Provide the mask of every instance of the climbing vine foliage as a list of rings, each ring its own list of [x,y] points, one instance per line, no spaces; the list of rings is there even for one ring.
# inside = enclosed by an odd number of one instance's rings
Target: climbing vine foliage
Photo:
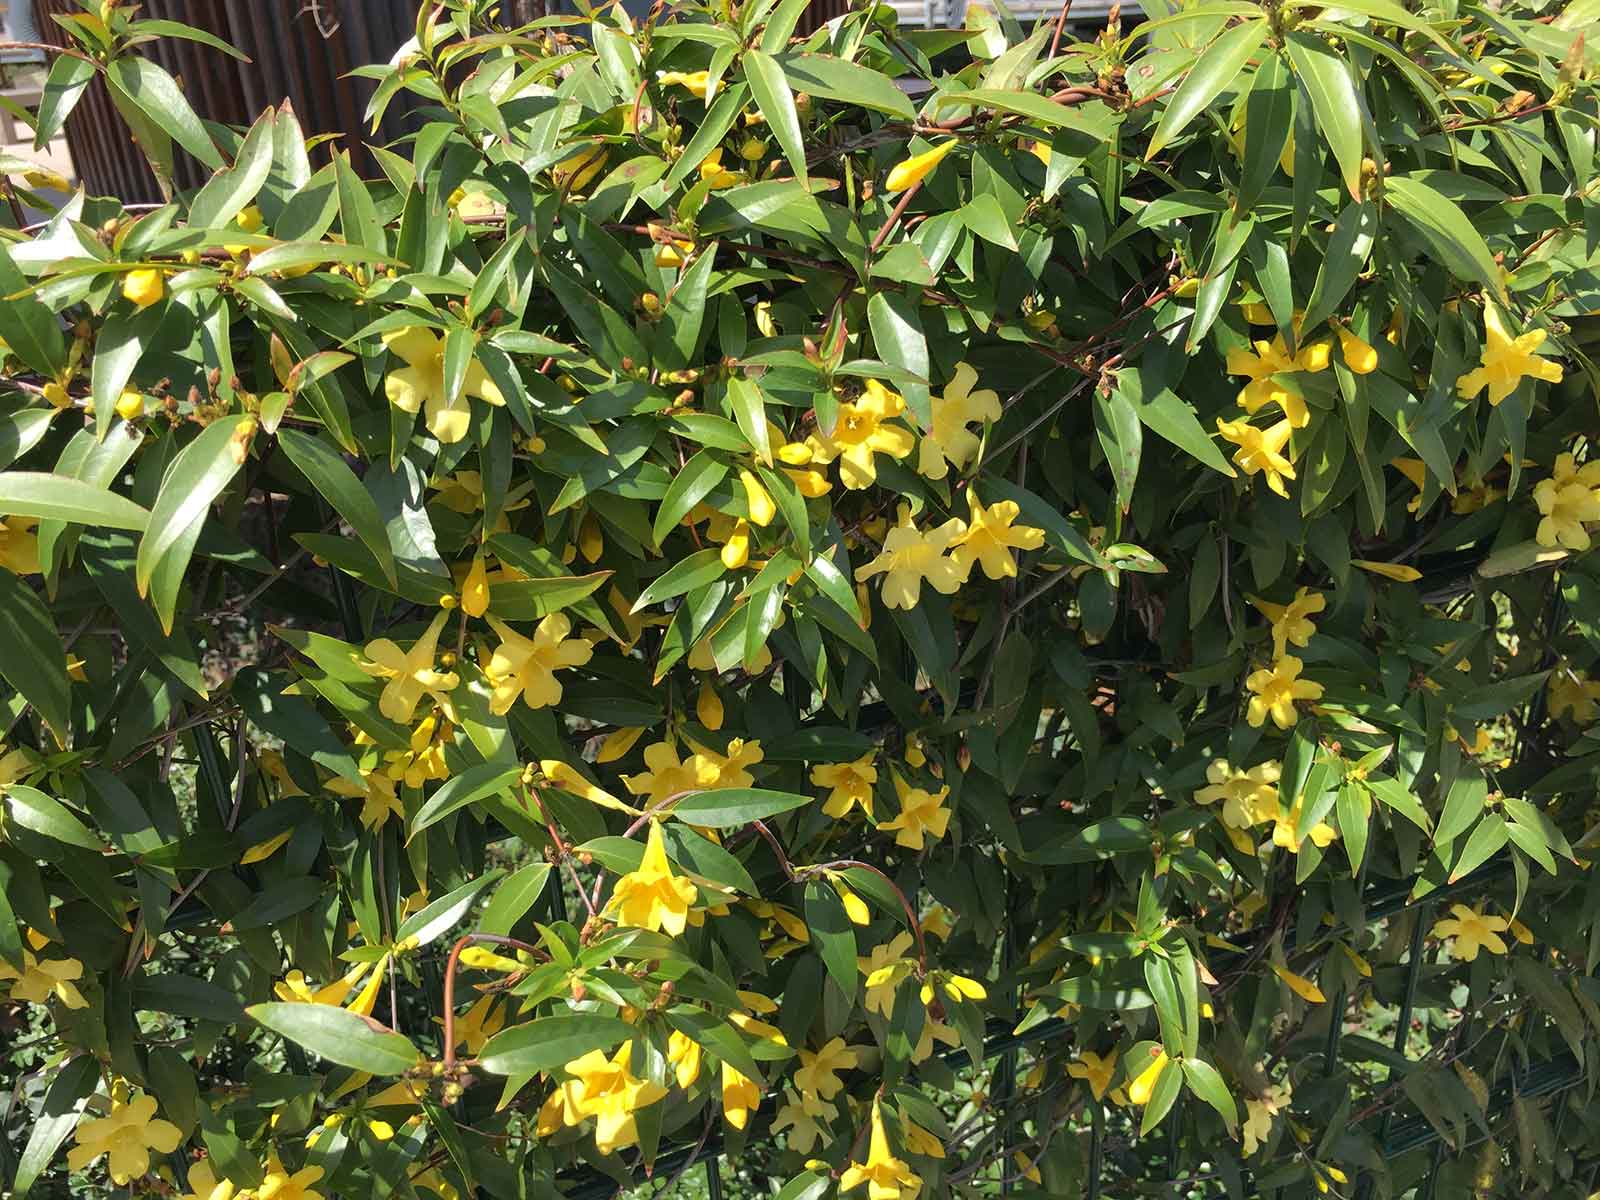
[[[16,226],[0,233],[0,1171],[15,1196],[134,1192],[206,1199],[601,1194],[724,1152],[756,1195],[827,1197],[1126,1194],[1187,1178],[1198,1195],[1405,1195],[1432,1169],[1441,1195],[1586,1195],[1600,1112],[1584,1106],[1600,1059],[1600,898],[1593,863],[1600,698],[1600,505],[1595,1],[1161,0],[1088,40],[972,6],[964,29],[909,31],[875,3],[796,36],[806,0],[658,4],[642,22],[612,5],[510,28],[486,0],[428,0],[392,62],[361,69],[373,122],[403,104],[414,132],[387,146],[331,141],[285,104],[241,129],[208,122],[146,50],[154,37],[216,38],[103,0],[67,17],[36,125],[43,146],[87,89],[106,89],[168,198],[155,206],[40,191],[55,181],[22,156],[0,160]],[[172,186],[186,158],[213,172],[197,191]]]

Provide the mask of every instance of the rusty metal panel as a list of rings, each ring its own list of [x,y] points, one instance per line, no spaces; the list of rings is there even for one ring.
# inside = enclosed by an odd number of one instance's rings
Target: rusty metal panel
[[[194,109],[207,120],[238,126],[248,125],[268,106],[289,98],[308,135],[328,133],[339,135],[331,145],[350,150],[360,170],[376,169],[365,149],[367,141],[390,142],[409,128],[406,98],[397,97],[375,137],[361,119],[374,82],[343,77],[355,66],[386,61],[414,31],[416,0],[145,0],[141,15],[180,21],[217,35],[252,58],[244,64],[211,48],[181,39],[165,39],[144,48],[146,53],[179,79]],[[112,194],[130,202],[160,199],[154,177],[115,110],[102,82],[94,81],[67,122],[66,135],[80,179],[92,194]],[[50,15],[78,11],[76,0],[33,0],[43,40],[65,45],[66,36]],[[175,182],[183,189],[200,185],[209,172],[178,150]]]

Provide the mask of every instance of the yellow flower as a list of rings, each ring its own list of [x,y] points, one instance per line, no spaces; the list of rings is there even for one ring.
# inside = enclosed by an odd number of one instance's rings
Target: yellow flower
[[[409,725],[422,698],[428,694],[449,711],[450,705],[448,694],[459,684],[459,676],[453,672],[439,672],[434,669],[438,638],[449,612],[441,610],[409,651],[402,651],[396,643],[387,638],[375,639],[365,647],[366,660],[357,660],[357,666],[367,674],[388,680],[380,697],[379,710],[384,717],[399,724]]]
[[[9,963],[0,958],[0,980],[14,980],[9,990],[11,1000],[43,1005],[54,995],[68,1009],[87,1008],[88,1002],[72,981],[82,978],[83,964],[75,958],[37,958],[28,948],[23,947],[23,969],[20,973]]]
[[[1021,509],[1014,501],[1006,500],[984,507],[974,486],[967,489],[970,517],[964,532],[956,542],[952,554],[966,577],[975,561],[981,566],[985,575],[992,580],[1016,577],[1017,569],[1013,550],[1034,550],[1043,546],[1044,530],[1024,525],[1013,525]]]
[[[32,531],[36,521],[30,518],[13,517],[0,518],[0,566],[18,575],[35,574],[41,572],[36,535]]]
[[[731,571],[743,568],[749,560],[749,553],[751,537],[749,523],[745,518],[741,517],[735,520],[733,527],[722,548],[720,555],[721,562],[726,569]]]
[[[1275,974],[1297,995],[1308,1002],[1318,1004],[1325,1003],[1325,997],[1318,986],[1310,980],[1291,971],[1277,964],[1270,964]]]
[[[901,980],[910,972],[913,962],[905,957],[912,945],[912,934],[903,930],[887,943],[874,947],[869,956],[857,958],[858,970],[866,976],[864,1005],[869,1012],[877,1012],[886,1019],[891,1017],[895,993]]]
[[[868,1156],[865,1163],[852,1162],[840,1176],[840,1191],[849,1191],[867,1183],[869,1200],[909,1200],[920,1190],[922,1181],[905,1162],[894,1157],[890,1149],[878,1101],[874,1099],[871,1117],[871,1131]]]
[[[1558,546],[1580,552],[1590,549],[1591,539],[1585,523],[1600,520],[1600,493],[1576,479],[1562,484],[1554,477],[1540,481],[1534,488],[1533,497],[1542,518],[1535,533],[1539,545],[1550,547]]]
[[[468,616],[476,618],[484,616],[490,606],[490,587],[485,557],[481,554],[476,554],[461,586],[460,605],[462,609]]]
[[[878,777],[874,762],[875,752],[870,751],[858,759],[848,763],[816,765],[810,771],[810,781],[813,785],[832,789],[822,808],[825,814],[836,819],[845,817],[853,807],[859,807],[869,821],[873,820],[873,790]]]
[[[1321,684],[1298,678],[1304,665],[1298,657],[1283,655],[1274,660],[1270,667],[1257,670],[1247,677],[1246,686],[1252,694],[1247,707],[1247,721],[1253,727],[1261,727],[1269,713],[1279,729],[1290,729],[1297,721],[1296,701],[1320,699],[1324,690]]]
[[[189,1191],[181,1196],[179,1200],[232,1200],[235,1193],[235,1186],[230,1180],[217,1178],[208,1157],[195,1163],[187,1171],[187,1180]]]
[[[936,794],[919,787],[914,787],[896,774],[892,779],[901,807],[900,815],[877,826],[880,831],[896,831],[896,844],[914,850],[923,850],[925,837],[931,835],[935,841],[945,836],[951,812],[942,805],[949,793],[948,785],[940,788]]]
[[[721,1065],[721,1094],[724,1116],[730,1125],[742,1130],[746,1127],[750,1113],[760,1106],[761,1091],[754,1081],[745,1076],[725,1061]]]
[[[997,395],[992,389],[971,390],[978,379],[976,369],[964,362],[957,365],[952,380],[946,385],[943,395],[932,397],[932,424],[919,443],[918,472],[929,479],[945,479],[950,465],[963,468],[976,457],[981,445],[981,438],[966,428],[969,423],[999,421],[1002,410]]]
[[[947,1047],[957,1047],[960,1043],[960,1039],[954,1028],[947,1023],[934,1019],[930,1014],[924,1023],[918,1044],[911,1053],[911,1061],[915,1064],[920,1064],[932,1056],[935,1041]]]
[[[311,1187],[323,1177],[324,1171],[321,1166],[308,1166],[292,1173],[275,1161],[262,1182],[255,1190],[256,1200],[322,1200],[322,1194]]]
[[[660,742],[645,748],[644,760],[648,770],[635,775],[622,777],[624,784],[633,795],[646,797],[651,806],[660,804],[678,795],[712,787],[718,775],[715,766],[697,754],[680,761],[676,746],[669,742]]]
[[[363,800],[363,805],[358,818],[363,827],[372,830],[378,829],[392,816],[404,823],[405,811],[396,791],[395,780],[388,775],[372,770],[361,770],[364,786],[360,786],[340,776],[328,780],[325,787],[330,793]]]
[[[569,638],[572,621],[563,613],[551,613],[540,621],[531,639],[519,634],[494,617],[487,618],[502,640],[483,672],[492,686],[491,711],[499,716],[509,712],[520,694],[527,707],[535,709],[560,704],[564,688],[554,672],[589,663],[593,652],[592,644],[582,638]]]
[[[1229,374],[1246,376],[1251,381],[1238,393],[1237,402],[1251,416],[1270,403],[1277,404],[1293,428],[1304,428],[1310,422],[1310,414],[1301,394],[1274,377],[1302,372],[1315,373],[1327,369],[1331,347],[1325,340],[1304,346],[1294,355],[1290,355],[1281,334],[1271,341],[1261,340],[1254,342],[1255,354],[1239,346],[1228,351],[1225,368]]]
[[[569,194],[576,193],[590,182],[604,166],[610,152],[606,145],[596,142],[586,146],[577,153],[566,158],[550,169],[551,184]]]
[[[1272,623],[1274,655],[1281,656],[1289,644],[1305,648],[1316,630],[1310,617],[1323,611],[1326,606],[1325,598],[1319,593],[1310,592],[1307,587],[1299,587],[1289,605],[1279,605],[1251,597],[1249,602]]]
[[[413,729],[409,739],[409,751],[385,751],[386,766],[384,772],[391,780],[402,781],[409,787],[419,787],[427,781],[448,778],[449,770],[445,757],[445,748],[453,743],[453,728],[449,720],[440,720],[438,714],[429,714]]]
[[[20,747],[0,755],[0,792],[32,771],[35,762],[33,752],[25,747]]]
[[[1286,1083],[1269,1087],[1261,1098],[1247,1097],[1245,1101],[1247,1116],[1242,1126],[1243,1144],[1243,1156],[1250,1157],[1270,1135],[1273,1117],[1289,1104],[1291,1096],[1290,1084]]]
[[[824,1100],[831,1100],[844,1086],[836,1073],[858,1067],[859,1057],[855,1049],[849,1047],[842,1038],[835,1037],[815,1053],[803,1048],[799,1050],[800,1065],[795,1071],[793,1077],[795,1085],[805,1094],[814,1094]]]
[[[1450,940],[1452,955],[1460,961],[1470,962],[1475,960],[1481,948],[1500,955],[1508,953],[1508,946],[1500,935],[1508,930],[1509,922],[1503,917],[1484,915],[1480,908],[1469,908],[1463,904],[1453,903],[1450,910],[1453,916],[1436,921],[1431,931],[1433,936]]]
[[[111,1110],[106,1117],[81,1119],[75,1129],[75,1145],[68,1155],[69,1170],[81,1171],[104,1155],[109,1157],[108,1168],[113,1182],[120,1186],[147,1174],[150,1167],[150,1151],[166,1154],[172,1153],[182,1140],[181,1130],[169,1122],[156,1118],[158,1104],[155,1097],[136,1092],[124,1102],[113,1096]]]
[[[1579,725],[1592,724],[1600,710],[1600,681],[1593,680],[1586,674],[1564,665],[1551,674],[1548,684],[1548,710],[1552,719],[1559,719],[1569,712],[1573,722]]]
[[[1238,447],[1233,456],[1233,463],[1248,475],[1264,472],[1269,489],[1287,499],[1288,493],[1283,480],[1296,478],[1292,462],[1282,454],[1292,432],[1291,424],[1286,418],[1264,431],[1244,421],[1225,421],[1218,417],[1217,426],[1220,434]]]
[[[159,302],[165,294],[164,274],[159,270],[152,268],[140,268],[127,273],[123,280],[122,295],[141,309]]]
[[[135,389],[129,388],[123,390],[115,405],[116,414],[127,421],[131,421],[143,414],[145,406],[145,400],[143,395]]]
[[[791,1090],[784,1090],[785,1103],[778,1109],[770,1129],[775,1133],[786,1128],[790,1130],[787,1139],[789,1149],[801,1154],[809,1154],[824,1137],[824,1130],[816,1118],[834,1116],[835,1106],[813,1095],[803,1095]]]
[[[861,581],[881,573],[885,575],[882,587],[883,603],[890,608],[912,609],[919,602],[922,582],[926,580],[937,592],[952,595],[967,579],[971,565],[945,553],[966,533],[966,523],[955,517],[926,532],[918,530],[912,521],[909,505],[901,504],[898,525],[888,531],[881,553],[872,561],[857,568],[854,579]]]
[[[1154,1089],[1170,1060],[1163,1049],[1153,1056],[1149,1065],[1127,1085],[1127,1098],[1132,1104],[1141,1106],[1149,1103]]]
[[[703,681],[697,695],[695,708],[697,721],[705,728],[712,731],[720,730],[725,720],[725,709],[723,703],[714,686],[708,681]]]
[[[1299,854],[1301,842],[1295,835],[1304,808],[1304,795],[1296,799],[1288,813],[1278,812],[1272,840],[1276,846],[1287,849],[1292,853]],[[1325,848],[1338,836],[1332,826],[1320,821],[1309,830],[1307,835],[1319,849]]]
[[[742,175],[728,170],[721,164],[723,149],[719,146],[710,151],[699,165],[698,172],[700,178],[712,191],[725,189],[736,185],[741,181]]]
[[[632,808],[591,782],[572,766],[559,760],[540,760],[539,766],[549,785],[602,806],[622,811],[635,812]],[[645,756],[648,762],[649,756],[648,749]]]
[[[1208,786],[1195,792],[1196,803],[1205,804],[1223,801],[1221,817],[1224,824],[1234,829],[1244,829],[1277,817],[1279,806],[1276,787],[1282,770],[1278,761],[1268,761],[1247,769],[1233,768],[1226,759],[1213,759],[1207,768]]]
[[[685,928],[689,907],[697,897],[697,890],[689,880],[674,875],[664,847],[664,840],[659,822],[651,820],[645,853],[638,869],[621,877],[616,883],[611,903],[620,923],[653,931],[664,931],[671,936],[679,936]]]
[[[1375,348],[1344,325],[1336,326],[1336,331],[1340,344],[1341,352],[1347,367],[1354,373],[1363,375],[1373,372],[1378,364],[1378,354]]]
[[[1077,1060],[1068,1066],[1067,1072],[1070,1077],[1086,1080],[1095,1099],[1103,1099],[1117,1067],[1118,1057],[1114,1051],[1103,1057],[1093,1051],[1085,1050],[1080,1052]]]
[[[1563,367],[1557,362],[1539,357],[1534,352],[1546,339],[1546,331],[1537,328],[1514,338],[1507,332],[1500,311],[1491,305],[1485,309],[1486,344],[1481,353],[1481,365],[1464,375],[1458,382],[1458,392],[1464,398],[1473,399],[1487,387],[1490,404],[1496,406],[1515,391],[1523,378],[1528,377],[1558,383],[1563,377]]]
[[[339,979],[320,988],[313,988],[300,970],[291,970],[282,982],[274,984],[274,991],[280,1001],[292,1003],[312,1003],[336,1006],[342,1005],[352,989],[366,977],[374,965],[369,962],[356,964]]]
[[[1574,482],[1580,483],[1587,487],[1600,488],[1600,460],[1590,461],[1579,465],[1571,452],[1564,452],[1558,455],[1552,467],[1551,478],[1558,488]]]
[[[426,428],[442,443],[455,443],[465,439],[470,423],[469,397],[476,397],[496,406],[504,406],[505,398],[475,357],[470,361],[459,395],[446,395],[444,368],[445,341],[427,328],[418,326],[391,332],[383,336],[383,344],[407,365],[387,373],[384,383],[385,394],[394,407],[413,415],[420,407],[424,409]]]
[[[569,1114],[579,1119],[592,1116],[597,1119],[595,1136],[597,1148],[605,1155],[634,1144],[638,1140],[634,1112],[656,1102],[667,1094],[666,1088],[654,1082],[637,1078],[631,1073],[632,1042],[626,1041],[609,1060],[603,1051],[595,1050],[564,1065],[564,1070],[575,1079],[564,1085],[561,1093]],[[568,1120],[566,1124],[576,1124],[576,1120]]]
[[[680,1031],[675,1030],[669,1035],[667,1051],[669,1063],[674,1066],[676,1080],[681,1088],[688,1089],[698,1078],[701,1070],[702,1050],[698,1043]]]
[[[658,71],[656,76],[659,83],[664,86],[676,85],[681,86],[703,101],[709,102],[715,92],[715,85],[711,82],[709,72],[704,70],[694,72]]]
[[[905,190],[920,182],[929,175],[958,143],[959,139],[953,138],[936,147],[912,156],[895,165],[890,171],[884,185],[884,194],[894,194]]]
[[[814,433],[805,440],[815,463],[825,465],[840,459],[840,477],[846,489],[859,490],[871,486],[876,480],[875,454],[882,453],[898,460],[910,455],[915,444],[911,431],[901,426],[886,423],[904,412],[904,399],[875,379],[868,379],[860,398],[839,403],[835,427],[830,434]]]
[[[739,477],[745,493],[750,522],[758,526],[765,527],[770,525],[776,513],[776,506],[771,496],[762,484],[749,469],[740,468]]]
[[[468,1056],[476,1056],[488,1040],[504,1026],[506,1015],[506,1007],[494,1008],[495,996],[485,995],[476,1000],[466,1013],[458,1015],[453,1024],[457,1046],[464,1046]]]
[[[748,768],[761,762],[765,754],[758,739],[735,738],[730,740],[726,754],[722,754],[690,742],[691,747],[696,751],[696,757],[709,764],[714,774],[710,787],[734,788],[748,788],[755,782]]]

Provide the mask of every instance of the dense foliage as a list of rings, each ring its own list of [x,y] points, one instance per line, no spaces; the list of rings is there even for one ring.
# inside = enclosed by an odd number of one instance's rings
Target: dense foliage
[[[116,1186],[208,1199],[552,1194],[580,1179],[642,1180],[674,1148],[763,1146],[782,1197],[1070,1194],[1184,1177],[1198,1194],[1406,1195],[1443,1150],[1443,1195],[1585,1195],[1600,1113],[1582,1106],[1600,1062],[1600,894],[1592,864],[1600,640],[1597,269],[1595,3],[1197,0],[1085,41],[973,7],[966,30],[906,31],[874,4],[796,38],[805,0],[661,5],[639,26],[614,6],[507,29],[486,0],[425,0],[412,41],[374,79],[371,116],[407,96],[417,131],[361,170],[281,106],[241,131],[203,121],[143,44],[208,34],[85,0],[36,119],[42,146],[88,86],[108,91],[164,184],[181,154],[215,169],[203,188],[139,210],[79,193],[44,222],[0,239],[0,982],[7,1047],[0,1171],[16,1195]],[[6,195],[18,217],[45,178],[8,157]],[[1408,1154],[1389,1134],[1417,1112],[1437,1140]]]

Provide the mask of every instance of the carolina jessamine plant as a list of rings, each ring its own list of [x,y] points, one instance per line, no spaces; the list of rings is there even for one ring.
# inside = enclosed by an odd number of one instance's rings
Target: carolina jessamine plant
[[[588,1172],[636,1183],[678,1149],[728,1148],[783,1197],[1081,1193],[1091,1171],[1242,1193],[1403,1195],[1433,1161],[1389,1137],[1395,1111],[1417,1109],[1449,1150],[1436,1194],[1577,1195],[1599,1145],[1592,1113],[1525,1080],[1579,1080],[1600,1049],[1600,894],[1592,884],[1600,577],[1586,555],[1600,512],[1596,427],[1595,5],[1194,0],[1085,40],[974,7],[963,30],[906,30],[872,3],[795,37],[806,0],[660,5],[640,24],[613,5],[509,28],[491,0],[425,0],[411,41],[373,79],[372,120],[405,97],[416,132],[372,151],[371,178],[284,105],[241,130],[205,121],[143,47],[154,37],[215,38],[106,0],[68,18],[35,125],[43,146],[88,86],[107,88],[169,196],[156,208],[82,194],[0,241],[0,971],[11,1194],[63,1176],[211,1199],[552,1193]],[[5,157],[8,197],[43,206],[34,164]],[[171,188],[179,152],[215,171],[193,194]]]

